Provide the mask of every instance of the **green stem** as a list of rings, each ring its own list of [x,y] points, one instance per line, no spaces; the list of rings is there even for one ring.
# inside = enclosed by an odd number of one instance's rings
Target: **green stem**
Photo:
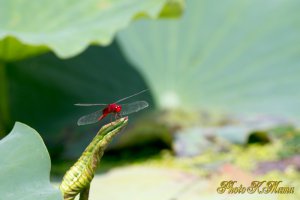
[[[88,192],[90,184],[93,178],[98,164],[99,164],[100,160],[103,155],[105,149],[112,139],[127,125],[128,120],[127,116],[102,127],[92,141],[85,150],[81,156],[78,160],[66,173],[60,186],[60,189],[64,196],[64,200],[72,200],[80,193],[82,197],[81,198],[88,198]],[[82,200],[88,200],[84,199]]]
[[[89,185],[85,188],[84,188],[80,194],[80,199],[78,200],[88,200],[89,196],[90,185]]]
[[[10,118],[9,109],[9,104],[8,87],[6,73],[6,67],[5,63],[0,61],[0,138],[4,136],[5,134],[5,132],[9,123]]]

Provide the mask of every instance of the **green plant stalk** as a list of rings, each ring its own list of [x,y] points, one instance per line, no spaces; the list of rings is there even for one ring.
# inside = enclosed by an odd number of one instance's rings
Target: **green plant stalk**
[[[89,196],[89,192],[90,186],[89,184],[86,188],[84,188],[80,194],[80,196],[79,200],[88,200]]]
[[[9,122],[10,117],[9,112],[9,105],[8,94],[8,90],[6,74],[6,67],[5,63],[0,60],[0,138],[3,137],[7,127],[6,127]]]
[[[73,200],[80,193],[80,200],[88,200],[90,184],[93,178],[98,164],[103,155],[105,149],[112,139],[127,125],[128,120],[127,116],[102,127],[92,141],[85,150],[81,156],[78,160],[66,173],[60,186],[60,189],[63,194],[65,200]]]

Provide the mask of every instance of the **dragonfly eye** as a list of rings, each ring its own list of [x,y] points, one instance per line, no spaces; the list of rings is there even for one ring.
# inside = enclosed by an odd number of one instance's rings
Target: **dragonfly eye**
[[[117,113],[121,111],[122,109],[120,105],[117,105],[115,108],[115,112],[117,112]]]

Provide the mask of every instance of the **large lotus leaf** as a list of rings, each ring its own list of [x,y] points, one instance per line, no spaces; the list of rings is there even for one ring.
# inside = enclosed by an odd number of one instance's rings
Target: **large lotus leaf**
[[[35,130],[21,123],[16,123],[11,133],[0,141],[0,189],[1,199],[10,200],[22,199],[23,200],[62,200],[62,196],[59,190],[54,188],[50,183],[49,175],[50,173],[50,158],[42,139]]]
[[[19,0],[0,0],[0,59],[9,60],[14,60],[19,59],[48,50],[53,50],[59,57],[64,58],[73,56],[83,51],[90,43],[102,45],[106,45],[110,43],[116,32],[126,27],[133,19],[141,16],[145,16],[155,18],[160,15],[165,16],[179,15],[182,10],[182,0],[125,0],[121,1],[107,0],[91,0],[85,1],[75,0],[77,1],[70,0],[66,1],[54,0],[35,1],[29,0],[17,1]]]
[[[156,101],[161,108],[177,107],[191,109],[204,109],[212,111],[243,113],[264,113],[284,116],[300,116],[300,94],[299,90],[300,84],[300,45],[300,19],[297,14],[300,7],[300,0],[248,0],[244,1],[234,0],[217,1],[213,0],[188,0],[183,18],[178,21],[173,20],[147,21],[139,21],[120,33],[118,38],[125,53],[145,77],[151,88]]]
[[[9,119],[5,120],[4,113],[0,112],[0,124],[8,124],[6,127],[12,126],[11,121],[22,121],[31,126],[35,127],[44,138],[51,155],[54,158],[64,152],[69,156],[76,157],[84,150],[84,146],[89,143],[93,136],[98,130],[100,126],[110,121],[110,116],[102,122],[85,126],[77,127],[77,120],[84,115],[104,108],[101,107],[77,107],[73,105],[76,103],[110,103],[127,96],[147,88],[148,87],[138,71],[129,65],[121,53],[117,45],[114,43],[108,47],[91,47],[80,55],[70,59],[61,60],[54,55],[49,53],[32,58],[4,65],[6,81],[8,102],[3,107],[7,109]],[[154,105],[150,95],[150,91],[124,102],[127,103],[138,100],[145,100],[149,102],[151,109]],[[148,109],[129,116],[131,120],[148,111]]]

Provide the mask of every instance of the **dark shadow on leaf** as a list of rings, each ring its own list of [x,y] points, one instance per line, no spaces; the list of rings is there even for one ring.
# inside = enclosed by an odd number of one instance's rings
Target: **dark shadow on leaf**
[[[102,108],[94,107],[75,107],[73,103],[110,103],[139,91],[148,87],[140,73],[131,66],[121,52],[117,44],[114,43],[108,47],[98,47],[94,46],[90,47],[80,55],[71,59],[61,60],[51,53],[13,63],[9,63],[7,68],[9,84],[11,121],[21,121],[37,129],[41,133],[46,144],[50,151],[52,158],[58,158],[64,155],[68,157],[75,157],[80,154],[99,128],[104,124],[104,122],[94,125],[78,127],[76,123],[80,116],[97,110]],[[142,99],[148,101],[152,108],[154,107],[152,98],[149,91],[128,101],[129,102]],[[134,115],[144,114],[145,111]]]

